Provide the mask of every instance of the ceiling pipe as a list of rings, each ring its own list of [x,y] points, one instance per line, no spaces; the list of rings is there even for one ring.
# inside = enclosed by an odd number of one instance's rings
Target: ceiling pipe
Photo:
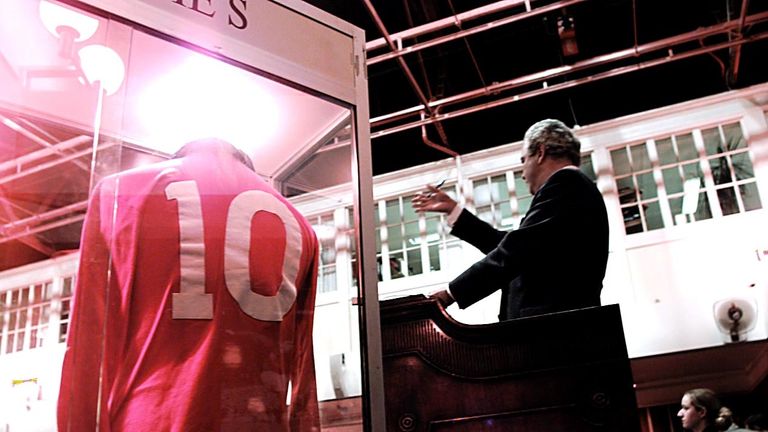
[[[4,184],[23,177],[48,169],[58,166],[66,162],[71,161],[84,156],[90,155],[94,152],[92,148],[87,148],[87,149],[79,151],[75,153],[68,154],[64,157],[54,160],[50,162],[38,165],[19,172],[2,177],[0,177],[0,185]],[[109,142],[101,145],[97,150],[105,150],[118,144],[114,142]]]
[[[430,147],[440,151],[449,155],[455,158],[459,158],[460,154],[451,149],[433,142],[429,139],[427,133],[426,128],[426,124],[421,125],[422,136],[422,140],[424,144]],[[426,118],[426,114],[422,111],[421,116],[422,122]]]
[[[81,222],[85,219],[85,214],[80,214],[64,219],[59,220],[46,225],[42,225],[35,228],[26,230],[6,237],[5,236],[0,238],[0,244],[42,232],[48,231],[60,227],[76,223]]]
[[[415,27],[396,33],[390,35],[391,38],[397,40],[404,40],[411,39],[447,28],[460,25],[461,23],[506,10],[514,7],[525,6],[530,9],[526,0],[503,0],[452,16]],[[382,37],[366,43],[366,51],[370,51],[384,47],[388,45],[386,38]]]
[[[541,82],[567,74],[585,70],[598,66],[606,65],[619,60],[623,60],[665,49],[729,31],[738,26],[738,22],[734,20],[722,24],[700,29],[661,40],[603,55],[569,65],[561,66],[520,77],[432,102],[430,104],[432,108],[438,108],[444,105],[466,102],[472,99],[534,83]],[[382,125],[410,116],[418,114],[423,108],[419,105],[399,111],[371,119],[371,127]],[[768,20],[768,11],[758,14],[745,17],[745,23],[752,24]],[[372,133],[371,138],[379,135]]]
[[[742,45],[738,45],[730,49],[730,66],[727,78],[728,83],[731,87],[736,84],[738,80],[738,74],[740,65],[740,61]],[[732,37],[737,40],[743,38],[743,31],[746,20],[746,15],[748,8],[749,0],[743,0],[742,3],[738,25]]]
[[[459,39],[485,31],[533,17],[580,3],[587,1],[585,0],[568,0],[549,5],[536,9],[480,25],[451,34],[440,37],[421,43],[406,48],[396,49],[391,52],[367,59],[368,66],[390,59],[408,54],[417,52],[424,49]]]
[[[725,49],[736,45],[768,39],[768,32],[766,32],[735,41],[725,42],[708,47],[699,48],[685,53],[672,55],[667,57],[623,67],[558,84],[551,85],[535,90],[487,103],[478,105],[452,112],[437,115],[437,118],[430,118],[394,127],[370,134],[372,139],[422,126],[437,121],[442,121],[500,106],[510,103],[578,86],[579,85],[652,67],[667,63],[709,53],[716,50]]]
[[[408,81],[423,106],[423,110],[429,112],[430,117],[434,117],[436,113],[434,109],[430,107],[430,103],[420,87],[412,72],[402,57],[397,58],[398,63],[405,74]],[[396,51],[397,47],[388,32],[384,24],[370,0],[363,0],[371,16],[380,32],[383,36],[392,51]],[[434,122],[443,144],[447,144],[448,140],[443,128],[438,122]]]
[[[86,210],[88,204],[87,199],[79,202],[42,213],[23,219],[8,223],[4,225],[0,226],[0,233],[4,236],[12,236],[16,234],[21,234],[26,235],[29,231],[30,227],[42,224],[50,220],[67,215],[71,213],[82,212]]]
[[[0,172],[13,170],[20,173],[23,165],[29,164],[46,158],[53,155],[57,155],[70,154],[64,151],[93,141],[90,136],[81,135],[58,143],[50,147],[31,152],[8,161],[0,163]]]
[[[55,251],[54,249],[44,244],[36,237],[26,237],[20,239],[20,242],[41,253],[47,256],[51,256]],[[13,207],[20,208],[6,198],[0,197],[0,205],[5,212],[7,214],[11,216],[11,218],[17,218],[13,211]],[[26,209],[21,209],[26,212]]]
[[[51,149],[61,155],[66,157],[66,153],[59,151],[55,145],[39,137],[35,134],[19,125],[18,123],[7,117],[0,115],[0,121],[6,126],[39,145],[43,146],[44,148]],[[88,166],[78,161],[74,161],[75,165],[86,171],[90,170]]]

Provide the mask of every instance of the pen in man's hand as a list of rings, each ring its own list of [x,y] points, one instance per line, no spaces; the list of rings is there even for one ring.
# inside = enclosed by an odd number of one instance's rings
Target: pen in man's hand
[[[446,181],[446,179],[442,179],[438,184],[434,186],[435,189],[439,189],[443,186]],[[429,198],[433,197],[435,194],[435,192],[431,192],[426,196]]]

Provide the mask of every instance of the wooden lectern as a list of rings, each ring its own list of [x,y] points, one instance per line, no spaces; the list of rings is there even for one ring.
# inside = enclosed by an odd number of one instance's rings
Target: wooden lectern
[[[640,430],[632,378],[618,305],[604,306],[519,319],[487,325],[465,325],[452,320],[435,300],[419,295],[381,302],[381,310],[387,426],[387,431],[505,431],[566,432],[599,431],[636,432]]]

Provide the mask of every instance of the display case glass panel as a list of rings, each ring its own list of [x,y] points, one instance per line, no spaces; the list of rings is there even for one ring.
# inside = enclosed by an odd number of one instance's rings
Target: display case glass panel
[[[7,430],[57,430],[56,407],[60,430],[103,430],[106,423],[119,430],[179,429],[184,430],[272,430],[346,427],[363,430],[360,316],[360,217],[355,105],[237,59],[194,44],[156,28],[77,2],[5,0],[0,8],[0,213],[2,219],[0,303],[0,428]],[[351,63],[307,73],[353,75]]]

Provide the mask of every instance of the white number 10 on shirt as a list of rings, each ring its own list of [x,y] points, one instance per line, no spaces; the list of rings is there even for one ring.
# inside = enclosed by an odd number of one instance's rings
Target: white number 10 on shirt
[[[227,289],[244,313],[258,320],[271,321],[280,321],[293,305],[297,293],[295,284],[298,273],[302,251],[302,238],[300,226],[296,218],[286,205],[276,197],[266,192],[252,190],[240,193],[232,200],[227,213],[225,240],[224,278]],[[177,319],[213,319],[213,295],[205,292],[205,248],[201,199],[196,182],[190,180],[171,183],[165,189],[167,200],[177,200],[180,238],[180,292],[172,295],[172,318]],[[265,211],[278,217],[285,224],[286,242],[282,271],[282,282],[276,296],[264,296],[251,291],[249,252],[251,244],[251,220],[258,211]]]

